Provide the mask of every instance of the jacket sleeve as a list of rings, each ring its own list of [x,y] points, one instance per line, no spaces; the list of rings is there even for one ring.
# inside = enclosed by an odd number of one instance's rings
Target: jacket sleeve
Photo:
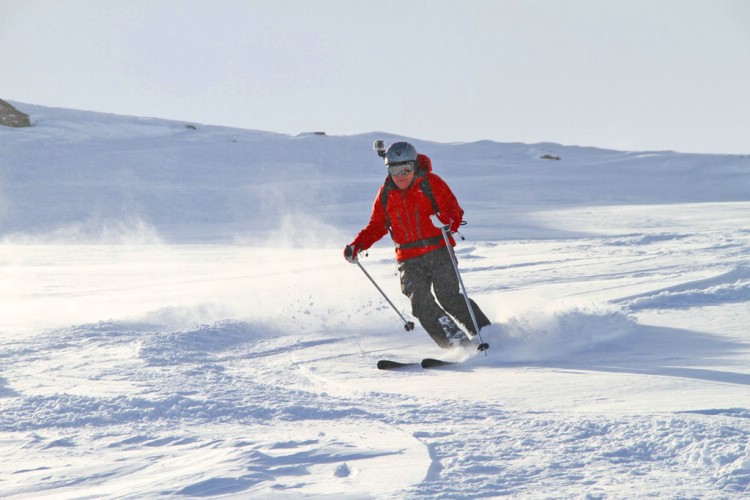
[[[457,232],[462,221],[462,217],[464,212],[450,188],[444,180],[437,175],[430,173],[430,184],[438,206],[440,211],[440,218],[442,222],[450,224],[450,228],[452,232]]]
[[[360,246],[364,250],[368,249],[375,243],[381,239],[388,231],[386,225],[386,218],[384,209],[381,200],[381,196],[384,188],[382,185],[373,204],[370,220],[366,227],[359,232],[352,244]]]

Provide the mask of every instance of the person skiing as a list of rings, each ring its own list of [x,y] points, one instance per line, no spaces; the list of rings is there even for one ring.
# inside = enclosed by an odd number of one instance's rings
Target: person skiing
[[[440,226],[450,226],[450,232],[457,232],[462,222],[463,211],[453,193],[445,181],[433,172],[430,158],[420,153],[409,142],[395,142],[382,155],[389,173],[375,200],[369,223],[344,250],[344,257],[351,263],[356,263],[360,252],[367,250],[389,232],[394,242],[402,293],[410,299],[413,314],[434,341],[443,349],[468,345],[472,342],[453,319],[463,324],[471,335],[476,335],[466,299],[460,294],[458,277],[452,262],[453,255],[448,249]],[[489,320],[473,300],[469,300],[479,329],[491,324]],[[455,247],[455,240],[449,234],[448,241]],[[439,222],[433,223],[435,215]]]

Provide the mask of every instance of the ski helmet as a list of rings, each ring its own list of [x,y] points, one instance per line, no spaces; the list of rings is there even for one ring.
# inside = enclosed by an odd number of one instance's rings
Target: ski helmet
[[[409,142],[397,142],[390,145],[386,150],[384,158],[386,166],[408,162],[416,162],[417,158],[417,151]]]

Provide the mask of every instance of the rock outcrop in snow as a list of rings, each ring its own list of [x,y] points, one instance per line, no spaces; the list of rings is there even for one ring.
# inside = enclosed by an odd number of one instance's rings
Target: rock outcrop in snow
[[[0,125],[19,128],[22,127],[30,127],[31,123],[28,115],[18,110],[13,106],[0,98]]]

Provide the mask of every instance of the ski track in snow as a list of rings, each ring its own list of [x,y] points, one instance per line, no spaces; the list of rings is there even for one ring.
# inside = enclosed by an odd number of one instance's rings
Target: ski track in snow
[[[0,294],[0,493],[3,498],[267,498],[271,497],[414,498],[740,498],[750,496],[750,263],[750,188],[747,157],[652,152],[628,153],[545,144],[439,144],[415,140],[457,192],[471,222],[456,250],[467,289],[495,323],[481,333],[491,346],[487,354],[441,353],[421,330],[405,333],[393,312],[356,268],[343,262],[340,249],[366,221],[382,171],[373,180],[371,135],[348,137],[287,136],[231,129],[31,107],[36,126],[25,131],[2,131]],[[364,265],[407,316],[408,305],[398,289],[390,241],[370,249]],[[440,369],[376,370],[377,359],[416,361],[424,357],[462,359],[463,363]],[[546,152],[562,158],[554,162],[539,159]],[[260,240],[269,244],[261,249],[245,243]]]

